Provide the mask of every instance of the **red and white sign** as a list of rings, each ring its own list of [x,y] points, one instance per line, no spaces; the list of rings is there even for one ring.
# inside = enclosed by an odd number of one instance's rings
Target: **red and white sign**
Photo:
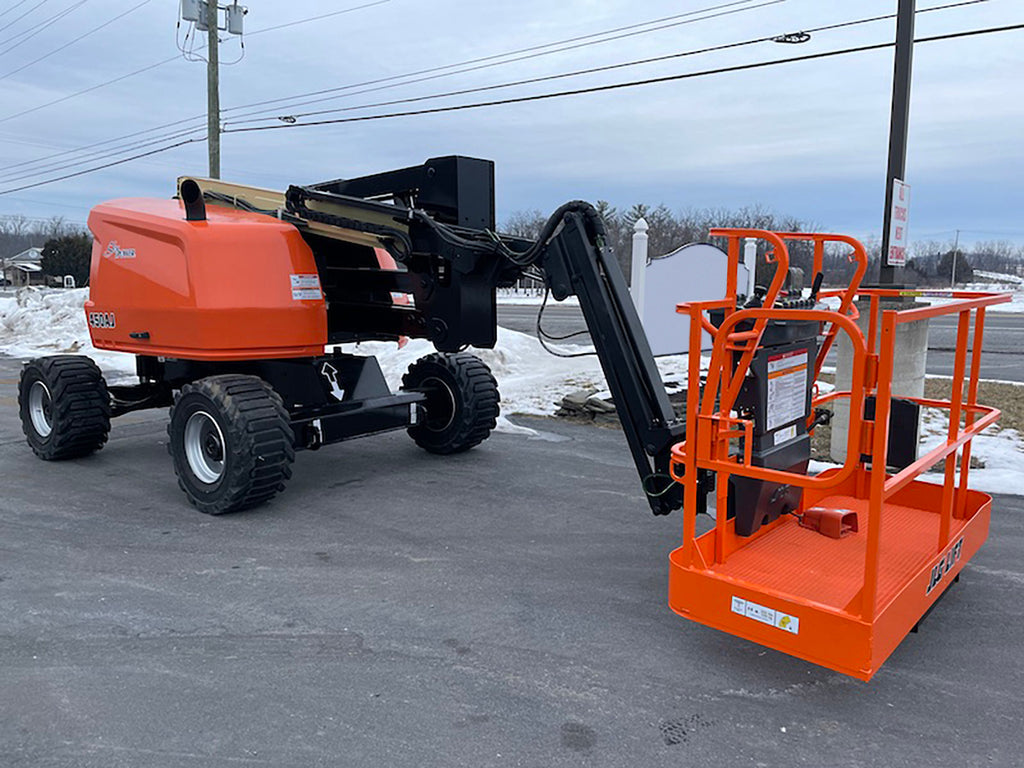
[[[906,266],[907,232],[909,217],[910,186],[898,179],[894,179],[893,184],[887,264],[889,266]]]

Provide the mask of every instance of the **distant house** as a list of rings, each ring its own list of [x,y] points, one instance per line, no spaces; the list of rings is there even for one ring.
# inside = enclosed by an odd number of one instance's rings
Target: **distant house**
[[[46,280],[41,268],[42,248],[32,247],[14,256],[2,260],[4,284],[17,287],[32,285],[44,285]]]

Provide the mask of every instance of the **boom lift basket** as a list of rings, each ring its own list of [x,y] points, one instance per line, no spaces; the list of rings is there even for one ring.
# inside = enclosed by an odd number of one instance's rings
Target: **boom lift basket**
[[[677,311],[690,317],[686,440],[673,446],[671,476],[684,486],[683,544],[670,554],[669,606],[681,616],[863,680],[869,680],[904,638],[917,625],[987,538],[992,497],[967,488],[972,438],[997,420],[1000,411],[977,403],[978,379],[986,307],[1009,300],[1009,295],[942,291],[952,303],[878,314],[880,299],[922,295],[919,291],[859,288],[868,260],[861,243],[846,236],[719,228],[710,234],[728,238],[729,282],[725,300],[680,304]],[[813,432],[816,408],[841,398],[849,402],[849,430],[845,465],[815,474],[774,468],[751,459],[758,426],[737,401],[754,360],[772,327],[809,321],[818,322],[817,353],[807,358],[808,387],[814,386],[805,428]],[[953,313],[959,318],[951,399],[902,398],[924,407],[948,410],[950,426],[944,443],[891,474],[890,417],[896,401],[891,392],[896,327],[901,324]],[[787,241],[813,242],[815,275],[821,272],[826,243],[850,246],[856,274],[845,289],[820,294],[839,298],[839,309],[790,308],[778,300],[789,265]],[[738,308],[735,277],[743,239],[755,238],[768,242],[777,271],[760,308]],[[736,530],[744,510],[736,509],[735,478],[791,491],[792,505],[754,522],[754,530]],[[851,389],[818,394],[816,380],[837,332],[847,334],[853,350]],[[714,527],[698,536],[697,517],[712,486],[716,495]],[[713,335],[714,343],[703,392],[700,385],[701,329]],[[857,325],[856,297],[870,302],[867,339]],[[944,460],[942,484],[919,479],[923,472]]]

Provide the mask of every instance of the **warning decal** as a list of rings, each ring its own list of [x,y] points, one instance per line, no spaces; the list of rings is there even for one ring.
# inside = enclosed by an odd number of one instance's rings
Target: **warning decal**
[[[320,300],[322,296],[318,274],[290,274],[291,291],[293,300]]]
[[[804,349],[777,354],[769,357],[767,367],[768,372],[766,422],[765,430],[769,431],[805,416],[807,391],[808,359],[808,351]]]
[[[732,595],[731,602],[731,611],[738,614],[762,623],[770,625],[793,634],[799,634],[799,621],[798,617],[778,611]]]

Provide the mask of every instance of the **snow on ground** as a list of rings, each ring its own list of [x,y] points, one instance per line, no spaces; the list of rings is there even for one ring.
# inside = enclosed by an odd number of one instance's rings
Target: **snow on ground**
[[[991,493],[1022,495],[1024,487],[1024,437],[1017,430],[1010,428],[1000,428],[998,424],[989,427],[973,439],[971,445],[972,467],[969,472],[969,487]],[[923,408],[918,455],[922,456],[945,442],[949,424],[948,411],[935,408]],[[922,476],[921,480],[941,484],[945,464],[944,459]],[[816,473],[838,465],[833,463],[811,460],[809,470]],[[1024,386],[1018,382],[1005,382],[1017,386]],[[976,461],[984,466],[973,466]]]
[[[135,375],[135,360],[131,355],[97,350],[91,345],[83,307],[84,302],[88,296],[88,288],[61,290],[26,288],[18,290],[14,295],[0,296],[0,353],[11,357],[24,358],[65,353],[89,355],[113,380]]]
[[[958,285],[956,290],[989,293],[1010,293],[1012,298],[1009,302],[993,305],[987,308],[987,312],[1012,313],[1024,313],[1024,291],[1017,285],[994,283],[970,283],[963,285]],[[951,289],[940,289],[923,288],[911,290],[921,295],[916,296],[918,301],[932,305],[944,305],[958,300],[949,295]],[[821,298],[821,302],[833,311],[838,309],[840,304],[840,297],[830,296]]]
[[[497,343],[494,349],[469,348],[488,365],[498,382],[503,414],[554,415],[563,397],[578,390],[588,390],[603,398],[610,399],[605,379],[598,360],[590,346],[568,345],[548,345],[563,355],[585,355],[577,357],[559,357],[546,351],[534,336],[498,327]],[[411,340],[401,349],[391,342],[365,342],[343,346],[346,352],[376,356],[391,388],[398,388],[403,374],[416,359],[434,351],[432,344],[422,339]],[[658,358],[657,366],[668,391],[673,392],[685,388],[687,367],[685,355]],[[498,428],[508,432],[524,430],[504,419]]]
[[[497,291],[497,300],[499,304],[516,305],[539,305],[543,302],[544,296],[544,291],[540,291],[520,289],[499,289]],[[548,305],[559,304],[579,306],[579,302],[577,296],[571,296],[557,303],[553,298],[549,297],[548,301]]]
[[[1024,478],[1023,443],[1017,430],[1008,428],[1000,429],[998,424],[989,427],[971,441],[971,456],[984,464],[984,468],[972,468],[969,473],[969,487],[995,493],[1020,494]],[[939,409],[925,408],[922,417],[919,456],[945,443],[948,431],[948,412]],[[942,472],[946,463],[942,462],[934,468]]]
[[[597,357],[560,358],[547,354],[533,336],[499,328],[497,346],[493,349],[469,349],[490,367],[498,382],[503,414],[552,415],[557,409],[557,404],[565,394],[579,389],[602,390],[606,387]],[[393,342],[367,342],[343,345],[345,352],[376,356],[390,386],[395,389],[400,385],[402,376],[411,364],[420,357],[435,351],[432,344],[422,339],[412,339],[401,349]],[[573,354],[587,351],[588,347],[566,345],[556,348],[564,353]]]
[[[534,430],[513,424],[507,417],[512,414],[554,415],[563,396],[580,389],[606,393],[607,385],[596,356],[556,357],[545,350],[533,336],[500,328],[495,349],[471,349],[489,365],[499,383],[503,414],[498,430],[518,434],[533,434]],[[130,355],[96,350],[90,343],[83,307],[89,289],[65,290],[23,289],[12,295],[0,296],[0,354],[24,359],[36,356],[65,353],[84,354],[94,358],[112,382],[134,375],[134,358]],[[1015,430],[992,427],[973,441],[973,455],[985,464],[984,468],[970,470],[970,486],[984,491],[1019,494],[1024,486],[1024,438]],[[403,348],[387,341],[345,345],[346,351],[376,356],[391,387],[397,389],[408,366],[420,357],[434,351],[429,341],[411,340]],[[686,357],[674,356],[656,360],[660,373],[670,391],[682,388],[686,381]],[[922,451],[940,443],[946,428],[945,416],[926,412],[922,428]],[[591,350],[586,346],[560,345],[555,348],[563,354],[577,354]],[[812,472],[830,465],[813,461]],[[829,384],[821,383],[818,391],[827,392]]]
[[[974,282],[956,286],[956,290],[989,293],[1010,293],[1012,298],[1009,302],[993,305],[987,308],[987,312],[1010,313],[1024,313],[1024,294],[1019,283],[993,282]],[[948,304],[958,300],[951,297],[944,297],[940,295],[943,291],[937,291],[929,289],[921,289],[926,295],[919,297],[920,300],[933,305],[941,305]]]

